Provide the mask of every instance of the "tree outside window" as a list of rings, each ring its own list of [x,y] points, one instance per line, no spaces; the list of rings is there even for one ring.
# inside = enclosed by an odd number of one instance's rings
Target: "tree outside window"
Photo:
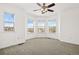
[[[38,32],[45,32],[45,21],[41,21],[41,20],[37,22],[37,28]]]
[[[33,20],[28,20],[27,23],[27,31],[33,33],[34,31],[34,29]]]
[[[56,32],[56,20],[48,20],[48,26],[49,32],[54,32],[52,33]]]

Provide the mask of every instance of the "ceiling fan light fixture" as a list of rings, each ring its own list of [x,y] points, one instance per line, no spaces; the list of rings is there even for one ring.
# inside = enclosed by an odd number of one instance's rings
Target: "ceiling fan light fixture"
[[[42,14],[46,13],[48,11],[47,7],[46,9],[41,9]]]

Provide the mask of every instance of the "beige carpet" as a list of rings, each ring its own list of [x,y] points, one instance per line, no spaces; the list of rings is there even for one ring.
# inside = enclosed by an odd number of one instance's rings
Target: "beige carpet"
[[[10,47],[3,49],[0,50],[0,54],[5,55],[70,55],[74,54],[72,55],[79,54],[79,45],[76,45],[63,42],[60,41],[55,39],[45,38],[37,38],[35,39],[31,39],[27,40],[24,44],[20,45],[18,45]]]

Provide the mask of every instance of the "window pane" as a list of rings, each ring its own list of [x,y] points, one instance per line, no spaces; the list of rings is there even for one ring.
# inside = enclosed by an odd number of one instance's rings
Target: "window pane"
[[[45,32],[45,22],[43,21],[39,21],[37,22],[37,26],[38,30],[37,28],[38,32]]]
[[[14,21],[14,14],[9,13],[5,12],[4,15],[4,21],[8,23],[13,23]]]
[[[28,20],[27,25],[28,28],[33,28],[33,21],[32,20]]]
[[[49,32],[56,32],[56,20],[49,20],[48,23]]]
[[[4,12],[4,30],[7,31],[14,31],[14,14],[8,13],[9,12]]]
[[[28,27],[27,31],[30,32],[34,32],[34,28],[32,27],[34,27],[33,22],[33,20],[28,20],[27,23],[27,29]]]

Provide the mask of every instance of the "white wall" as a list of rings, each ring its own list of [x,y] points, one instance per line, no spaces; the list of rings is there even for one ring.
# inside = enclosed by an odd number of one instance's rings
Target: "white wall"
[[[58,15],[56,14],[57,15],[52,15],[52,17],[48,17],[38,16],[30,15],[26,13],[25,13],[24,9],[21,9],[20,6],[17,6],[13,4],[0,4],[0,48],[4,48],[10,46],[18,44],[25,42],[25,40],[37,37],[47,37],[56,38],[57,40],[58,36]],[[39,33],[38,34],[37,29],[34,29],[37,31],[33,33],[27,33],[27,30],[25,26],[26,21],[24,21],[29,19],[27,18],[30,18],[35,21],[38,20],[47,20],[45,21],[50,20],[56,19],[57,23],[57,30],[56,28],[57,32],[55,33],[51,33],[47,32],[47,29],[45,33]],[[10,12],[15,14],[15,25],[14,23],[15,27],[15,32],[5,32],[3,27],[4,25],[3,18],[3,14],[5,11]]]
[[[79,25],[78,27],[79,23],[79,8],[75,8],[75,7],[71,9],[71,8],[67,10],[67,9],[64,11],[62,11],[56,14],[52,15],[52,17],[48,17],[38,16],[28,14],[24,12],[24,10],[19,7],[21,6],[17,6],[13,4],[0,4],[0,48],[2,48],[14,45],[25,42],[25,40],[32,38],[39,37],[48,37],[52,38],[59,39],[62,41],[69,42],[70,43],[79,44],[79,30],[78,32],[79,28]],[[56,19],[57,23],[56,33],[49,33],[46,29],[46,32],[44,33],[39,33],[38,34],[37,29],[35,29],[36,31],[33,33],[28,33],[27,31],[27,27],[25,27],[25,25],[26,21],[24,21],[29,19],[27,18],[29,18],[35,21],[40,20],[47,20],[45,21],[50,20]],[[5,11],[14,13],[15,15],[15,32],[5,32],[3,29],[4,24],[3,21],[3,12],[5,12]]]
[[[10,4],[0,4],[0,48],[8,47],[9,46],[14,45],[25,42],[25,18],[23,10],[22,10],[18,7],[14,5]],[[5,32],[3,29],[4,24],[3,19],[3,14],[5,11],[8,12],[14,13],[15,15],[15,22],[14,27],[15,25],[15,31],[13,32]]]
[[[46,29],[44,33],[41,33],[37,32],[37,28],[35,26],[35,32],[33,33],[28,33],[27,30],[27,26],[25,29],[25,36],[26,40],[31,38],[40,37],[48,37],[56,39],[58,39],[58,34],[59,36],[58,31],[59,33],[58,24],[58,15],[57,14],[53,14],[52,17],[37,16],[31,15],[28,14],[26,18],[26,22],[29,18],[31,19],[35,22],[39,20],[41,20],[46,21],[47,24],[48,19],[49,20],[56,20],[57,25],[56,32],[57,33],[49,33],[47,27],[47,25],[46,23],[45,25],[46,27],[45,26]]]
[[[60,25],[60,29],[61,31],[60,36],[60,40],[63,41],[75,44],[79,44],[79,8],[74,8],[76,7],[72,8],[71,8],[62,12],[60,15],[60,23],[61,21]]]

